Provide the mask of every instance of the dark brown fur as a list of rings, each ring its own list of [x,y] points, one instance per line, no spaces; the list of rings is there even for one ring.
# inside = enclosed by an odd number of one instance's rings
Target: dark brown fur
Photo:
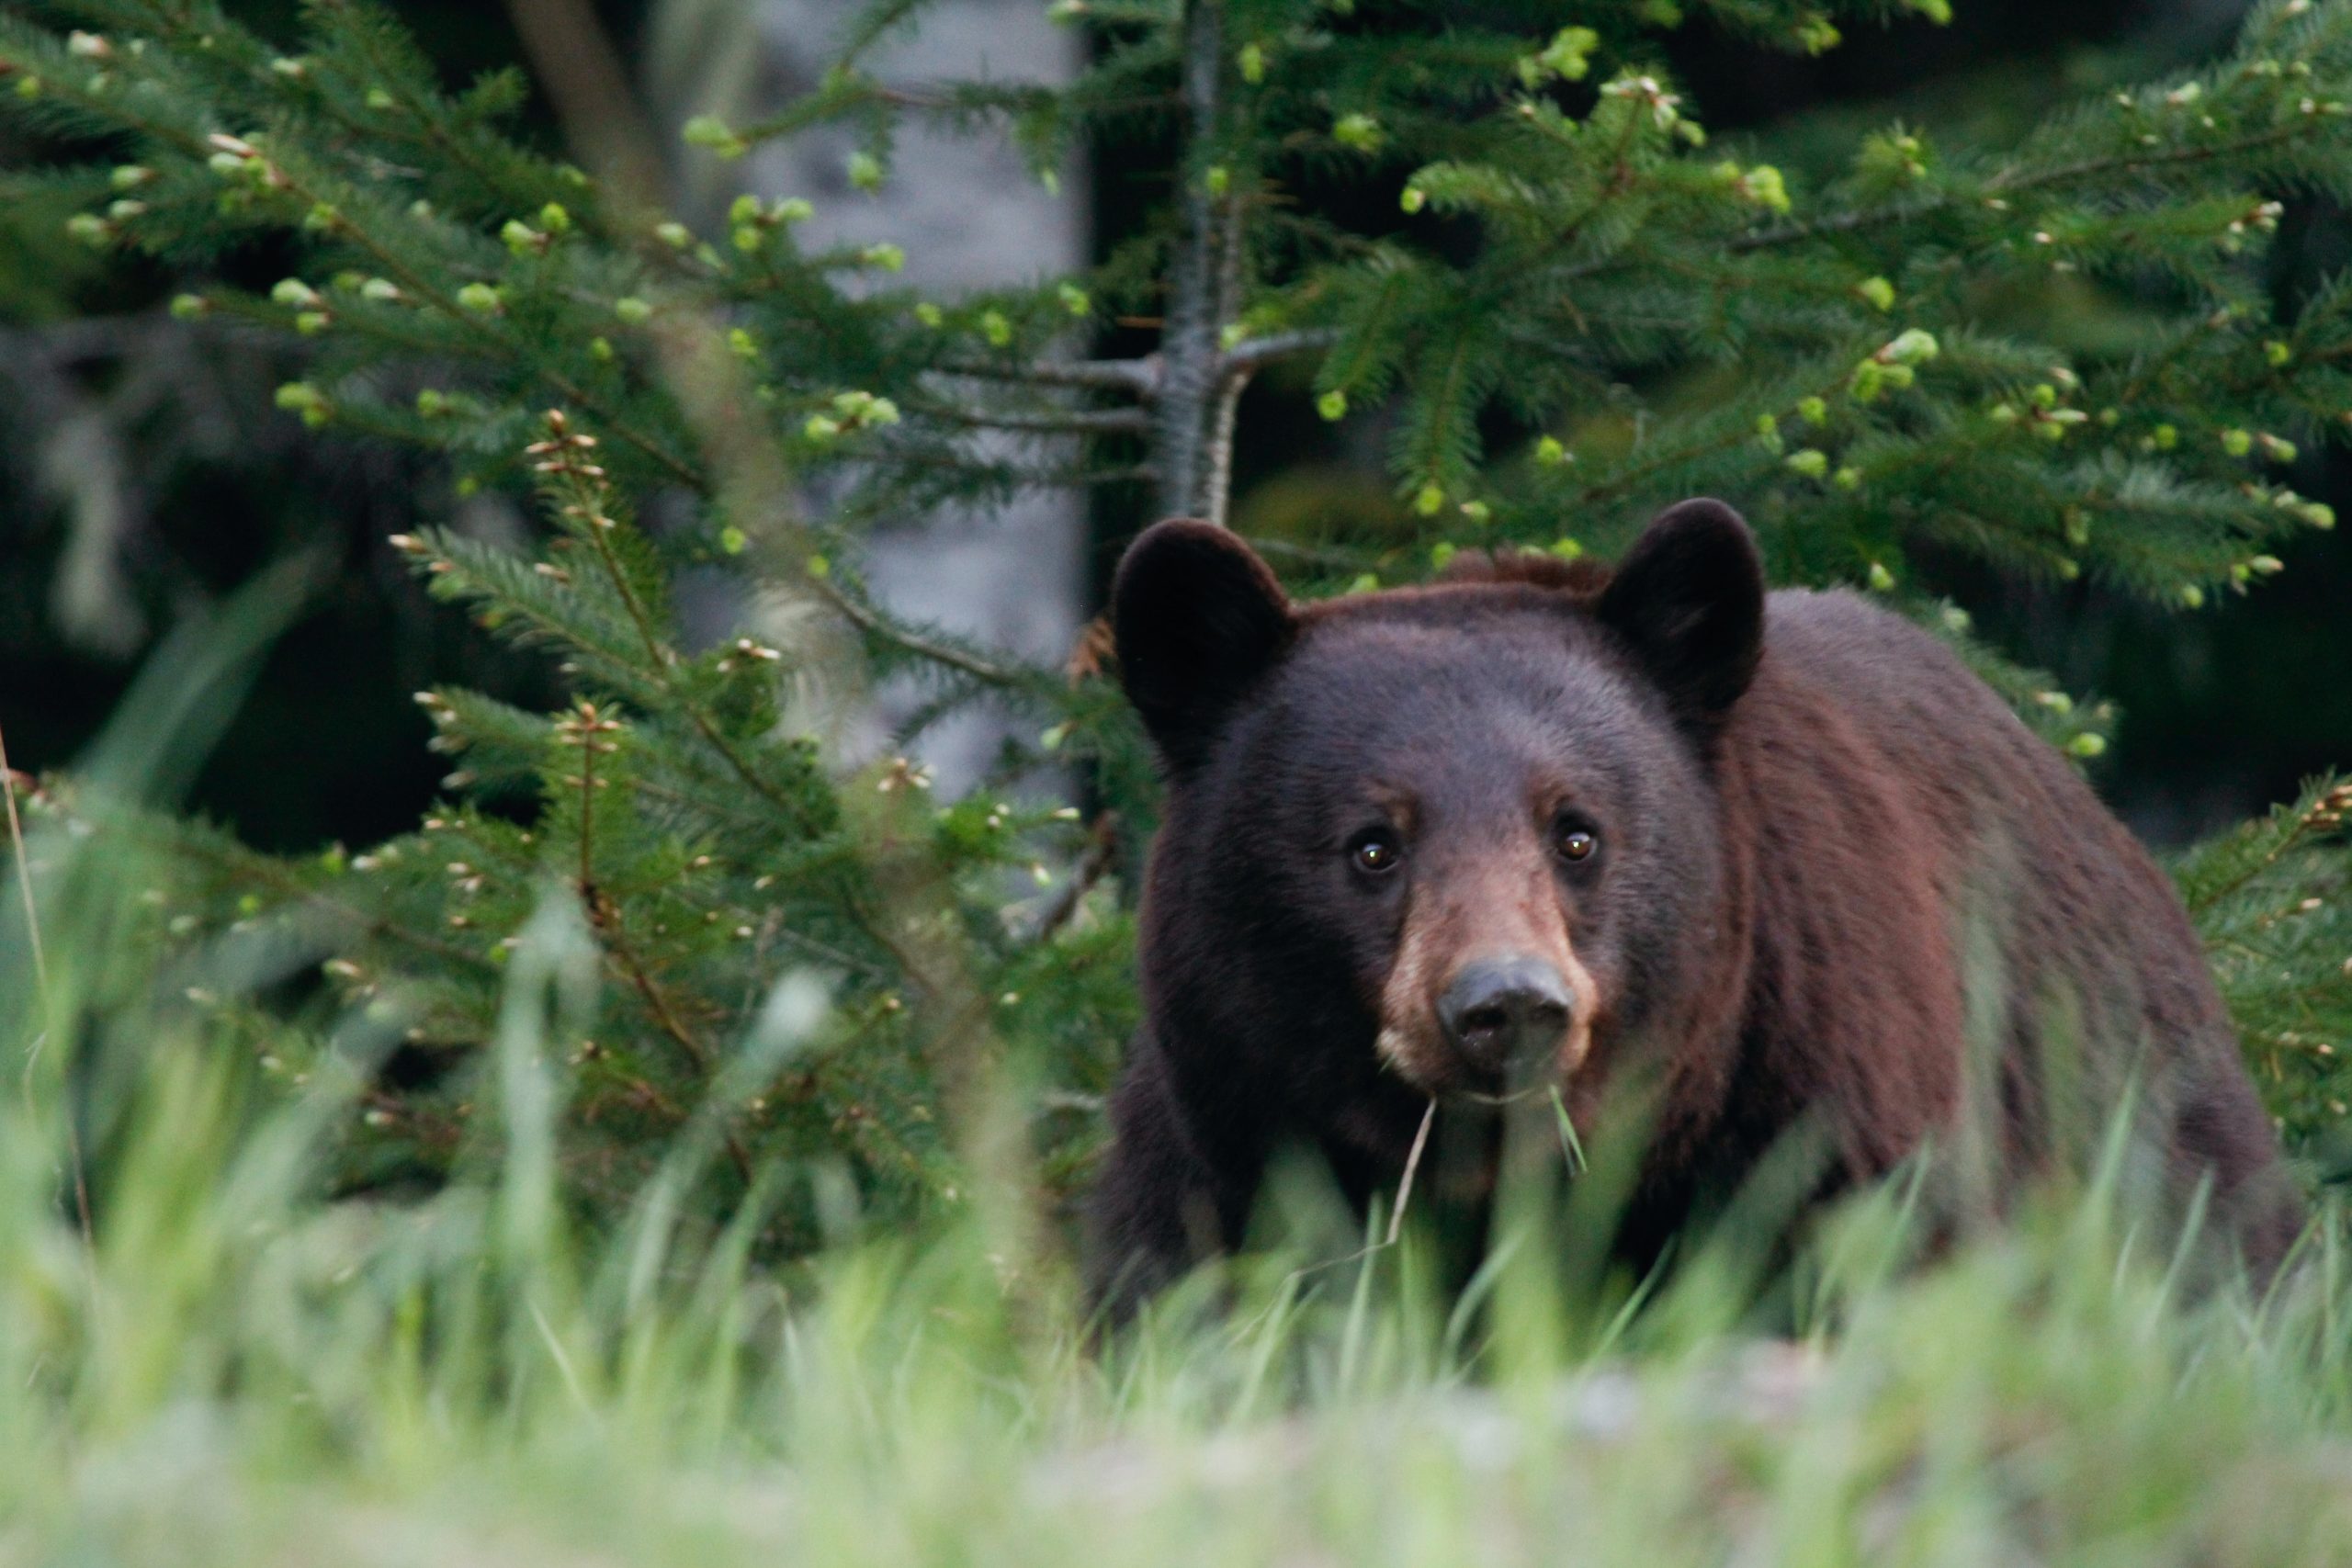
[[[1466,558],[1436,584],[1292,607],[1245,547],[1200,525],[1161,525],[1132,551],[1114,596],[1123,674],[1168,763],[1170,803],[1146,889],[1141,955],[1148,1020],[1114,1105],[1115,1144],[1095,1202],[1097,1284],[1117,1310],[1209,1252],[1236,1246],[1269,1155],[1283,1142],[1316,1147],[1357,1194],[1395,1180],[1426,1103],[1464,1104],[1474,1085],[1431,1010],[1455,975],[1496,953],[1533,954],[1560,973],[1575,1002],[1547,1071],[1582,1127],[1622,1077],[1656,1082],[1657,1113],[1627,1236],[1652,1248],[1709,1192],[1736,1182],[1800,1124],[1826,1139],[1835,1186],[1880,1175],[1934,1140],[1959,1210],[1996,1213],[2033,1170],[2079,1160],[2128,1094],[2136,1096],[2145,1188],[2171,1213],[2210,1179],[2218,1230],[2267,1267],[2292,1238],[2301,1212],[2187,919],[2166,878],[2062,760],[1932,637],[1849,593],[1763,593],[1745,526],[1716,502],[1690,502],[1660,518],[1620,573],[1545,557]],[[1409,849],[1399,872],[1355,875],[1339,859],[1362,820]],[[1567,821],[1593,824],[1604,847],[1592,864],[1564,863],[1552,839]]]

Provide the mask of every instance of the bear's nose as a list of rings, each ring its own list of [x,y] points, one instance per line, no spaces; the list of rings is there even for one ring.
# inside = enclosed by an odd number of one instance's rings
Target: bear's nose
[[[1498,1076],[1516,1060],[1556,1047],[1569,1021],[1570,992],[1554,965],[1534,956],[1521,956],[1476,962],[1461,971],[1437,1005],[1439,1021],[1452,1044],[1475,1068]]]

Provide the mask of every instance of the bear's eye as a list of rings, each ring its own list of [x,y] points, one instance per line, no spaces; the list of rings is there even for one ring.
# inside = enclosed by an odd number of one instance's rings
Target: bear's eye
[[[1598,849],[1598,839],[1590,829],[1572,823],[1563,823],[1555,828],[1554,841],[1555,852],[1563,860],[1572,863],[1581,863],[1589,860]]]
[[[1392,870],[1401,862],[1402,852],[1398,842],[1385,830],[1373,830],[1359,834],[1351,843],[1350,853],[1352,863],[1360,870],[1373,874],[1382,874]]]

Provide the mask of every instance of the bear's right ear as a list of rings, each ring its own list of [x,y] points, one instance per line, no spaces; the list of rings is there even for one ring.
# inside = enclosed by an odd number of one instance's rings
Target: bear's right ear
[[[1720,501],[1695,498],[1669,507],[1654,519],[1622,561],[1596,606],[1596,615],[1626,641],[1645,670],[1660,686],[1677,717],[1703,739],[1712,736],[1754,677],[1762,649],[1765,586],[1760,559],[1747,525],[1735,510]]]
[[[1205,761],[1218,728],[1235,703],[1283,656],[1296,627],[1290,604],[1268,566],[1232,532],[1206,522],[1177,518],[1154,525],[1135,540],[1117,570],[1112,592],[1112,614],[1121,682],[1172,772],[1188,773]]]

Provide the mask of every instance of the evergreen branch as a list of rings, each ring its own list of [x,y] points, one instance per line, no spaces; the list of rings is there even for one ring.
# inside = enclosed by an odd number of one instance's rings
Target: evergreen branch
[[[2187,903],[2192,918],[2199,917],[2256,882],[2291,852],[2319,834],[2340,828],[2352,813],[2352,784],[2340,784],[2316,793],[2309,805],[2295,812],[2263,853],[2210,887],[2199,887]]]
[[[1967,193],[1945,192],[1921,201],[1849,210],[1727,239],[1725,248],[1740,254],[1914,220],[1970,202],[2060,187],[2097,176],[2209,163],[2290,141],[2309,133],[2310,127],[2290,125],[2230,142],[2088,159],[2038,171],[2013,168],[1990,177],[1980,189]]]
[[[1162,362],[1157,354],[1134,358],[1084,361],[1035,360],[1013,363],[957,359],[944,360],[929,368],[944,374],[978,379],[1125,390],[1148,402],[1158,396],[1162,376]]]
[[[1269,363],[1298,355],[1320,352],[1337,344],[1342,334],[1336,329],[1306,329],[1273,333],[1246,341],[1222,355],[1219,367],[1223,377],[1248,376]]]
[[[1140,409],[1057,411],[1050,413],[987,410],[926,400],[915,405],[918,412],[956,423],[983,428],[1047,434],[1148,434],[1153,427],[1148,414]]]
[[[988,684],[1007,689],[1019,688],[1028,683],[1020,673],[897,626],[872,607],[842,590],[828,578],[809,578],[808,586],[848,620],[867,634],[924,660],[953,669]]]

